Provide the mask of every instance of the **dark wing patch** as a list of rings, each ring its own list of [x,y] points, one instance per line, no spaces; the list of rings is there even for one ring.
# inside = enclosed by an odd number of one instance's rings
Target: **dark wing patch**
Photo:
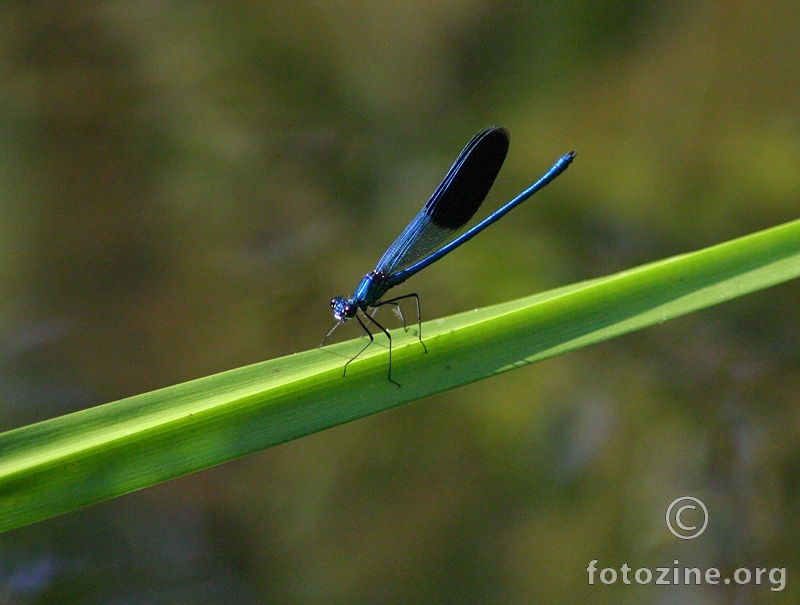
[[[459,155],[442,182],[422,209],[384,254],[374,270],[390,275],[409,266],[439,248],[456,235],[458,231],[473,217],[488,193],[505,159],[509,145],[509,135],[507,130],[501,127],[489,127],[476,134]]]
[[[472,218],[489,192],[506,157],[509,146],[509,134],[506,129],[499,127],[491,127],[481,131],[472,139],[461,153],[439,186],[425,206],[423,210],[436,225],[447,229],[458,230]]]

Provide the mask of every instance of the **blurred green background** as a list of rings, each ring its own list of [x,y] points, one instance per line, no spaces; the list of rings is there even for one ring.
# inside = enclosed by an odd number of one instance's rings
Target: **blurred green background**
[[[571,148],[580,154],[568,172],[515,213],[402,288],[420,293],[425,319],[496,303],[702,247],[800,217],[800,2],[492,1],[379,3],[353,2],[5,2],[0,7],[0,428],[5,430],[208,374],[315,347],[332,325],[329,297],[350,292],[430,195],[465,143],[482,127],[501,123],[513,134],[510,155],[480,216],[511,198]],[[800,327],[796,281],[675,321],[272,449],[225,465],[0,536],[0,603],[796,603],[800,598]],[[600,567],[716,566],[729,576],[738,567],[786,567],[786,584],[691,586],[589,585],[586,567],[596,558]],[[696,540],[678,540],[667,531],[663,515],[672,499],[699,496],[709,509],[709,529]],[[352,325],[336,338],[358,336]]]

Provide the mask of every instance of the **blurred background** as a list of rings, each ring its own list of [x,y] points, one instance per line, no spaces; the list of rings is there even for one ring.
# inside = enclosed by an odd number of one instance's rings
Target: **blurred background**
[[[800,4],[795,0],[662,2],[638,1],[498,2],[479,0],[386,3],[384,2],[5,2],[0,13],[0,430],[10,429],[172,384],[314,347],[332,326],[329,298],[350,292],[431,194],[465,143],[482,127],[500,123],[512,132],[511,153],[479,217],[524,189],[568,149],[579,151],[571,170],[508,218],[415,278],[403,291],[419,291],[427,319],[520,297],[716,243],[800,217]],[[800,283],[793,282],[633,334],[0,536],[0,603],[796,603],[800,597]],[[589,585],[587,567],[596,558],[599,567],[715,566],[728,576],[738,567],[786,568],[786,584],[697,586]],[[709,509],[709,529],[695,541],[674,538],[663,523],[669,502],[684,495],[700,497]],[[354,325],[337,333],[338,340],[359,335]]]

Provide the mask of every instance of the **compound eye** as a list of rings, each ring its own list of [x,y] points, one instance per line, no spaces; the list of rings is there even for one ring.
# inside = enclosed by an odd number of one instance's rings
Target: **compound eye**
[[[335,308],[338,298],[339,297],[335,297],[331,299],[330,304],[330,305],[332,309]]]

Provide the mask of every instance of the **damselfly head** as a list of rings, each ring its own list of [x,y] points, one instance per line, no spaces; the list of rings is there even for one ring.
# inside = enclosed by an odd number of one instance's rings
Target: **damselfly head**
[[[352,299],[345,299],[342,297],[334,297],[331,301],[331,307],[333,311],[333,315],[337,322],[342,323],[349,319],[353,318],[356,315],[358,308],[356,301]]]

